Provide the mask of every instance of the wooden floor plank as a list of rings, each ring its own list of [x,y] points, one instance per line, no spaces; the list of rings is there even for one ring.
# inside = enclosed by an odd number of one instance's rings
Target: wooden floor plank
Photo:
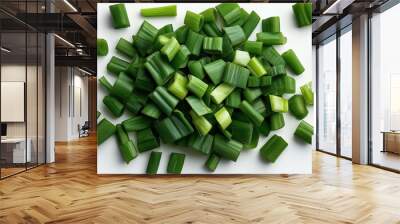
[[[97,176],[96,171],[96,145],[94,136],[75,142],[56,144],[56,163],[43,166],[0,181],[0,223],[175,223],[347,223],[400,223],[400,175],[368,166],[355,165],[348,161],[318,152],[313,155],[313,175],[245,175],[223,176],[194,176],[176,177],[172,176],[150,177],[133,175]]]

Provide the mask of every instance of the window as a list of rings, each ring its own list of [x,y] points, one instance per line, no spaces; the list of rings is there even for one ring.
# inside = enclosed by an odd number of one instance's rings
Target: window
[[[344,32],[340,37],[340,154],[345,157],[352,158],[352,37],[351,26],[346,30]]]
[[[370,160],[373,164],[396,170],[400,170],[400,106],[399,100],[400,90],[400,69],[398,59],[398,52],[400,52],[400,45],[397,43],[400,38],[400,33],[392,27],[397,27],[400,20],[400,5],[397,5],[379,14],[375,14],[371,19],[371,32],[372,36],[371,51],[371,74],[370,85],[371,89],[370,106],[370,132],[372,144],[370,154]]]
[[[318,149],[324,151],[332,153],[336,153],[336,83],[336,38],[331,38],[334,39],[324,44],[319,46],[318,51],[318,92],[318,124]]]

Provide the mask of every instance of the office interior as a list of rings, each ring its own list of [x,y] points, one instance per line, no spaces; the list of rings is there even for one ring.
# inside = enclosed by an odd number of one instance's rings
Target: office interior
[[[76,141],[87,135],[95,135],[96,121],[96,48],[95,44],[96,32],[96,3],[113,1],[43,0],[4,0],[0,2],[1,88],[1,130],[2,136],[0,164],[2,179],[43,164],[56,162],[55,143],[60,142]],[[394,0],[380,1],[333,1],[323,0],[313,2],[313,55],[316,97],[316,150],[361,164],[374,166],[396,172],[400,172],[400,104],[396,97],[400,92],[400,72],[396,62],[396,55],[400,47],[396,42],[400,35],[394,27],[400,19],[400,5]]]
[[[400,50],[398,24],[400,20],[400,5],[398,0],[313,0],[312,48],[316,119],[315,128],[315,149],[313,153],[313,175],[187,175],[183,176],[97,175],[96,170],[96,88],[96,2],[133,2],[125,0],[0,0],[0,112],[1,133],[0,156],[0,223],[211,223],[318,223],[399,223],[400,193],[400,102],[397,97],[400,92],[400,71],[397,60]],[[263,2],[302,2],[304,1],[268,0]]]
[[[1,54],[0,58],[1,104],[0,108],[1,112],[0,179],[3,179],[42,165],[56,162],[55,153],[55,144],[61,142],[76,141],[91,134],[95,136],[96,122],[96,48],[95,44],[96,32],[96,4],[89,1],[79,5],[79,9],[88,15],[82,15],[73,5],[63,1],[29,0],[5,0],[0,2],[0,38]]]

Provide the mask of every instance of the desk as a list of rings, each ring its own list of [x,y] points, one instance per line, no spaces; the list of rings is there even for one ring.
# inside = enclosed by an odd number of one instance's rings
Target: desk
[[[25,151],[25,138],[4,138],[6,139],[1,139],[2,155],[3,159],[10,163],[16,163],[14,164],[20,163],[31,162],[31,147],[32,143],[30,138],[29,137],[26,141],[28,143],[26,149],[26,153]]]
[[[400,154],[400,132],[396,131],[385,131],[381,132],[383,135],[383,151],[381,152],[390,152],[398,154]]]

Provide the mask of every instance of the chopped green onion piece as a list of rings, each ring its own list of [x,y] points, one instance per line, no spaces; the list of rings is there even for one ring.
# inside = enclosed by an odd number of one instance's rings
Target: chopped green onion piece
[[[210,135],[202,135],[194,134],[190,136],[188,140],[188,146],[203,154],[208,155],[210,154],[212,147],[214,136]]]
[[[299,75],[303,73],[305,69],[304,68],[294,51],[291,49],[288,50],[282,54],[282,56],[289,68],[297,75]]]
[[[174,142],[191,134],[195,131],[194,130],[190,123],[183,114],[183,113],[177,110],[176,109],[172,115],[158,122],[155,127],[164,143],[170,143]]]
[[[262,99],[258,99],[256,100],[251,104],[253,108],[263,116],[265,117],[267,114],[267,108],[265,104]]]
[[[211,171],[215,171],[215,170],[217,167],[219,163],[220,159],[221,158],[217,155],[213,153],[208,157],[208,158],[205,164],[206,168],[210,170]]]
[[[192,119],[192,122],[195,127],[197,130],[201,135],[205,135],[209,133],[209,132],[212,128],[212,126],[206,118],[202,116],[196,115],[198,114],[193,111],[190,111],[189,113]]]
[[[184,25],[180,27],[175,31],[176,38],[180,44],[182,44],[186,42],[187,35],[189,28],[185,25]]]
[[[155,41],[158,35],[158,30],[151,24],[145,20],[140,27],[137,33],[134,37],[133,39],[133,43],[136,48],[143,57],[153,49],[153,44]]]
[[[256,100],[256,99],[262,95],[262,92],[260,88],[248,88],[244,89],[243,93],[245,100],[249,102],[250,103],[251,103]]]
[[[188,92],[187,86],[188,80],[186,77],[178,72],[176,72],[172,81],[168,88],[168,91],[181,100],[183,100],[186,96]]]
[[[245,89],[247,85],[247,82],[250,72],[249,70],[239,65],[232,63],[227,63],[224,73],[224,82],[236,87]]]
[[[284,60],[281,56],[276,50],[274,47],[271,46],[269,47],[264,48],[262,54],[268,62],[272,65],[278,65],[282,64],[285,65],[285,61]]]
[[[259,140],[260,133],[259,132],[257,129],[254,129],[252,135],[250,142],[251,143],[245,144],[243,145],[244,149],[253,149],[257,147]]]
[[[232,140],[227,140],[227,139],[220,135],[216,135],[214,138],[213,149],[212,147],[213,152],[222,157],[229,160],[236,161],[237,161],[238,158],[243,147],[241,143],[231,139]]]
[[[262,54],[263,44],[262,42],[256,41],[246,41],[245,43],[244,41],[243,49],[251,54],[256,55],[260,55]]]
[[[112,18],[112,23],[114,27],[115,28],[117,29],[129,27],[130,25],[129,19],[127,13],[125,6],[123,3],[118,4],[110,5],[109,7]]]
[[[284,88],[284,93],[295,93],[296,86],[296,82],[294,78],[290,77],[291,76],[283,75],[285,76],[281,76],[280,79],[282,80]]]
[[[225,107],[223,107],[220,109],[214,114],[215,118],[223,131],[225,129],[231,124],[232,121],[229,113]]]
[[[112,87],[111,83],[109,82],[105,76],[102,76],[99,80],[100,84],[108,91],[111,91]]]
[[[122,103],[116,98],[112,96],[106,96],[103,98],[103,102],[104,104],[111,113],[116,117],[120,117],[122,114],[124,110],[124,104]]]
[[[267,74],[267,72],[259,60],[255,57],[254,57],[250,59],[247,65],[247,66],[252,74],[258,77],[262,76]]]
[[[250,60],[250,56],[248,52],[239,50],[237,50],[236,49],[234,58],[233,63],[235,63],[242,66],[246,66]]]
[[[143,17],[174,17],[178,14],[177,13],[176,5],[167,5],[167,6],[148,8],[142,8],[140,12]]]
[[[312,125],[308,123],[303,120],[299,123],[299,124],[294,133],[295,136],[303,140],[304,141],[309,144],[312,144],[312,137],[314,133],[314,129]]]
[[[174,59],[175,55],[179,52],[180,48],[180,45],[178,41],[173,37],[168,40],[168,42],[160,49],[161,53],[165,55],[167,57],[170,62]]]
[[[198,61],[189,61],[188,64],[188,68],[191,74],[200,79],[203,79],[205,75],[203,68],[203,66],[200,60],[196,60]]]
[[[127,101],[127,100],[132,93],[134,88],[133,82],[131,80],[130,82],[125,80],[122,78],[120,77],[124,76],[125,73],[121,73],[119,77],[114,84],[110,91],[111,95],[115,96],[123,102]]]
[[[262,32],[279,33],[280,31],[280,17],[278,16],[273,16],[275,17],[270,17],[266,19],[262,20]]]
[[[195,13],[191,11],[186,11],[186,14],[184,20],[184,24],[188,26],[191,29],[196,32],[198,32],[201,30],[204,23],[204,19],[203,15]]]
[[[216,60],[203,66],[208,76],[215,85],[220,83],[224,74],[226,63],[224,60],[220,59]]]
[[[196,56],[199,56],[203,45],[203,42],[204,36],[189,29],[187,34],[187,38],[186,39],[185,44],[191,53]]]
[[[140,67],[137,72],[137,76],[135,82],[135,89],[143,90],[144,91],[149,92],[153,91],[156,86],[156,84],[149,74],[147,73],[145,68],[144,67]]]
[[[203,100],[197,97],[193,96],[189,96],[185,98],[187,99],[186,100],[189,105],[190,105],[194,112],[200,116],[207,114],[212,112],[210,108],[203,102]]]
[[[238,18],[231,24],[229,24],[229,26],[240,25],[238,26],[243,26],[246,21],[248,20],[249,14],[247,11],[242,8],[240,8],[240,14]]]
[[[120,38],[116,46],[117,51],[126,56],[132,59],[133,57],[134,59],[137,55],[136,49],[134,48],[132,43],[127,40],[123,38]]]
[[[229,39],[231,42],[233,46],[239,45],[241,43],[246,40],[246,36],[243,30],[239,25],[235,25],[235,26],[228,27],[224,27],[224,30],[226,35]]]
[[[115,133],[116,129],[115,125],[113,124],[105,118],[103,118],[97,125],[97,145],[99,145],[103,143],[104,142]]]
[[[122,122],[122,125],[127,132],[133,132],[138,131],[151,127],[152,123],[153,123],[153,119],[150,118],[145,116],[134,116],[136,117],[132,117]]]
[[[158,152],[152,151],[154,152],[151,152],[147,167],[146,172],[147,174],[152,175],[157,174],[158,169],[162,155],[162,152]]]
[[[223,44],[223,38],[221,37],[205,37],[203,41],[203,50],[206,52],[214,54],[221,54],[223,49],[222,50]]]
[[[220,29],[216,23],[215,22],[211,22],[209,23],[205,23],[203,26],[203,31],[207,36],[214,37],[219,37],[223,35],[222,31]]]
[[[161,145],[160,144],[159,140],[154,134],[151,128],[147,128],[137,132],[136,135],[138,150],[140,153],[157,148]]]
[[[233,120],[231,126],[230,124],[230,128],[232,133],[232,139],[233,139],[243,144],[250,144],[251,141],[254,128],[252,123],[250,122],[246,122],[235,120]]]
[[[171,64],[175,67],[174,68],[178,69],[186,67],[187,64],[189,59],[190,54],[191,54],[189,50],[185,45],[181,45],[180,49],[179,50],[172,61],[171,60]]]
[[[304,100],[307,106],[308,105],[313,105],[314,103],[314,94],[312,90],[311,82],[309,83],[304,85],[300,87],[301,92],[304,98]]]
[[[146,68],[150,73],[157,85],[164,85],[172,76],[175,71],[173,67],[162,59],[160,52],[156,52],[151,55],[147,57],[145,65]]]
[[[117,57],[113,56],[107,65],[107,70],[111,73],[117,75],[119,75],[120,72],[123,72],[128,69],[129,63],[124,60],[121,59]]]
[[[232,24],[233,23],[240,18],[241,12],[240,6],[236,3],[222,3],[218,5],[217,4],[216,8],[218,12],[221,16],[222,17],[225,24],[228,25]]]
[[[282,97],[271,95],[269,95],[270,102],[272,111],[275,112],[288,112],[288,100]]]
[[[297,3],[292,6],[293,12],[295,16],[298,27],[303,27],[312,24],[312,3]]]
[[[161,112],[155,104],[151,103],[147,103],[142,110],[141,113],[147,116],[152,118],[157,119],[161,116]]]
[[[206,93],[208,86],[207,84],[198,78],[194,76],[190,75],[189,76],[189,81],[187,84],[187,86],[188,90],[198,97],[201,98],[202,98],[205,93]]]
[[[149,95],[149,98],[158,106],[161,111],[168,115],[170,115],[171,114],[173,110],[179,102],[179,100],[172,95],[167,91],[165,87],[159,86]]]
[[[108,53],[108,44],[106,40],[101,38],[98,38],[97,41],[97,56],[106,56]]]
[[[268,72],[270,76],[286,75],[286,68],[285,64],[278,64],[280,65],[276,65],[271,67],[270,68]]]
[[[272,77],[270,76],[262,76],[260,79],[260,86],[270,86],[272,83]]]
[[[170,155],[168,164],[167,168],[167,172],[171,174],[180,174],[183,168],[185,159],[185,154],[179,153],[171,153]]]
[[[204,22],[215,22],[216,20],[216,12],[215,8],[209,8],[200,13],[202,16],[203,14]]]
[[[220,103],[226,99],[233,91],[235,88],[235,87],[225,83],[223,83],[219,85],[214,89],[212,91],[210,94],[212,101],[217,104],[222,104]]]
[[[268,136],[271,130],[270,125],[270,121],[267,119],[265,119],[261,125],[258,130],[259,130],[260,134],[265,135],[263,136]]]
[[[259,87],[260,85],[260,78],[255,76],[249,76],[247,84],[247,87]]]
[[[259,33],[257,33],[257,41],[263,42],[264,45],[269,45],[267,46],[274,45],[281,45],[286,44],[287,40],[287,39],[281,32],[277,33],[263,32]]]
[[[225,105],[233,108],[239,108],[239,106],[241,102],[241,93],[239,89],[234,90],[229,96],[228,96],[226,100]]]
[[[282,113],[272,113],[272,115],[270,117],[270,129],[273,130],[277,130],[283,128],[285,125],[284,117]]]
[[[138,152],[136,147],[132,141],[129,138],[127,134],[123,128],[119,123],[116,127],[116,131],[118,139],[119,147],[121,155],[125,162],[128,163],[132,160],[138,156]]]
[[[302,95],[293,95],[289,100],[289,109],[291,113],[292,114],[298,119],[300,120],[305,118],[308,114],[308,111],[306,106],[305,101]]]
[[[261,147],[260,152],[261,156],[265,161],[273,163],[274,162],[275,162],[280,155],[285,149],[288,145],[288,144],[282,137],[277,135],[274,135]]]
[[[134,114],[138,113],[145,103],[146,103],[147,97],[139,93],[135,92],[127,99],[126,105],[126,109]]]
[[[229,38],[225,35],[223,37],[223,52],[222,56],[225,60],[232,61],[234,56],[234,50],[232,46],[232,44]]]
[[[260,20],[260,18],[256,12],[252,11],[245,22],[242,26],[244,32],[246,36],[246,38],[249,38],[252,32],[254,31],[258,24]]]
[[[240,105],[239,107],[242,112],[254,123],[257,127],[260,126],[264,119],[264,117],[257,111],[245,100],[243,100]]]

